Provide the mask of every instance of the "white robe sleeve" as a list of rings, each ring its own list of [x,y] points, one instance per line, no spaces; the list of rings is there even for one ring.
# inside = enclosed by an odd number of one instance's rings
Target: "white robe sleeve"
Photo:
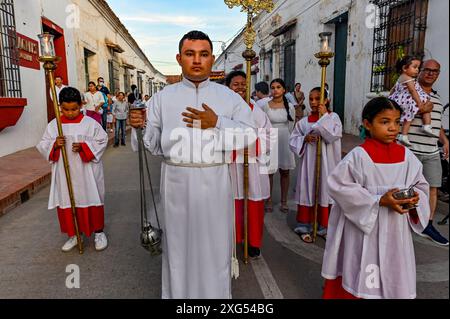
[[[143,138],[145,146],[152,155],[162,156],[163,154],[161,143],[162,125],[160,100],[160,94],[156,94],[155,96],[148,101],[146,105],[147,107],[147,123],[145,128],[143,132]],[[138,145],[136,129],[132,128],[132,135],[131,139],[132,143],[132,148],[135,153],[138,149]]]
[[[215,151],[221,151],[230,152],[234,150],[241,150],[253,145],[256,141],[257,138],[256,125],[253,118],[251,109],[241,97],[235,93],[233,93],[232,98],[234,103],[232,117],[228,118],[224,116],[219,116],[218,119],[215,130]]]
[[[298,121],[289,139],[289,143],[291,151],[298,156],[302,157],[304,154],[306,147],[305,142],[305,138],[307,134],[308,133],[303,131],[303,124],[304,120],[299,120],[301,121]]]
[[[407,151],[408,170],[411,175],[407,181],[408,187],[417,184],[414,188],[417,193],[419,193],[419,201],[418,206],[415,211],[418,217],[418,221],[413,219],[414,212],[408,213],[408,220],[411,227],[417,234],[421,234],[427,226],[429,222],[430,215],[429,194],[429,190],[430,188],[428,183],[423,175],[423,168],[421,163],[414,154],[408,150]]]
[[[37,149],[45,159],[47,161],[51,162],[49,159],[50,154],[53,148],[57,135],[55,131],[55,125],[54,120],[48,125],[41,140],[37,145],[36,147]]]
[[[92,121],[94,126],[94,134],[92,139],[85,141],[85,142],[95,157],[95,158],[91,161],[95,163],[99,163],[104,153],[107,148],[108,142],[108,134],[107,134],[99,123],[95,121]]]
[[[321,135],[325,143],[330,144],[342,138],[342,124],[338,115],[334,113],[326,114],[319,119],[319,121],[312,126],[313,131]]]
[[[253,111],[256,126],[258,127],[257,132],[257,136],[259,140],[259,154],[256,159],[258,163],[263,164],[268,164],[270,161],[270,154],[273,148],[273,142],[271,141],[272,125],[266,113],[256,106]]]
[[[382,208],[379,204],[382,195],[372,195],[366,188],[362,187],[363,183],[363,177],[359,172],[361,168],[358,169],[358,161],[362,160],[355,158],[355,152],[351,152],[342,162],[338,164],[328,177],[328,192],[330,196],[340,208],[346,218],[350,221],[359,229],[366,234],[370,234],[378,218],[379,212]]]

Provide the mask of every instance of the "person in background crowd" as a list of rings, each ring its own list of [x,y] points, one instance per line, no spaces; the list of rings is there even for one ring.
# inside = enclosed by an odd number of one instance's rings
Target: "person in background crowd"
[[[85,103],[84,107],[86,115],[87,116],[91,117],[97,121],[101,126],[102,124],[103,105],[105,104],[105,100],[102,93],[98,91],[96,86],[94,82],[89,82],[88,87],[88,91],[84,95],[85,99],[84,103]]]
[[[421,106],[418,113],[411,124],[409,137],[410,135],[411,150],[423,165],[423,173],[430,186],[429,192],[430,206],[431,213],[429,223],[422,235],[438,245],[445,246],[449,245],[448,239],[441,235],[439,231],[433,226],[433,221],[437,206],[438,198],[438,189],[442,184],[442,171],[441,158],[438,144],[439,140],[443,146],[443,157],[448,160],[449,154],[449,141],[442,126],[442,121],[443,105],[437,92],[433,90],[433,86],[439,77],[441,68],[440,64],[435,60],[429,60],[423,62],[418,78],[418,82],[421,87],[431,98],[429,102]],[[420,113],[431,112],[432,122],[432,129],[435,136],[431,136],[422,130],[422,117]]]
[[[294,91],[286,94],[286,97],[291,104],[293,104],[296,110],[296,123],[300,120],[305,116],[309,115],[310,110],[306,111],[305,100],[305,96],[303,91],[301,90],[302,86],[300,83],[296,83]]]
[[[119,134],[120,138],[121,145],[126,146],[126,121],[128,117],[129,105],[125,100],[125,95],[122,91],[118,95],[118,100],[112,104],[112,113],[114,117],[115,129],[115,140],[114,147],[119,147]]]
[[[265,82],[260,82],[255,85],[256,96],[258,98],[255,105],[261,108],[271,100],[270,94],[270,90],[269,85]]]
[[[295,119],[295,109],[293,105],[289,103],[285,96],[286,92],[285,82],[281,79],[276,79],[271,82],[271,87],[273,99],[265,104],[262,109],[268,116],[274,128],[278,129],[278,144],[277,142],[278,152],[275,149],[271,154],[271,164],[278,163],[277,167],[271,167],[270,182],[271,180],[271,194],[272,196],[273,184],[273,177],[277,170],[280,172],[281,193],[281,203],[280,210],[284,213],[288,213],[289,209],[288,204],[288,194],[290,179],[289,180],[290,170],[294,170],[296,166],[294,153],[290,149],[289,142],[289,138],[293,128]],[[271,197],[267,202],[267,210],[270,212],[274,210]],[[278,162],[274,157],[278,156]]]
[[[133,84],[131,87],[132,92],[128,95],[128,103],[130,103],[130,105],[134,105],[132,104],[137,100],[141,100],[142,98],[141,92],[140,94],[138,91],[138,90],[137,86]]]
[[[67,87],[67,86],[63,84],[63,80],[62,76],[56,76],[55,79],[55,87],[57,95],[57,100],[59,104],[59,97],[60,93],[63,88]],[[53,98],[52,93],[50,88],[49,92],[51,101],[53,101]]]
[[[103,77],[99,77],[97,80],[98,88],[99,91],[103,94],[106,101],[104,105],[103,104],[102,124],[102,128],[103,126],[106,132],[107,126],[107,115],[109,111],[110,113],[110,107],[112,103],[112,98],[109,90],[106,86]]]

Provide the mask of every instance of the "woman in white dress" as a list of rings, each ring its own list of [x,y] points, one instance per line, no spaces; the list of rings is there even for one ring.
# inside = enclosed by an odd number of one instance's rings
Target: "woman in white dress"
[[[278,147],[278,153],[274,147],[271,153],[271,166],[273,169],[270,176],[271,194],[272,196],[273,182],[273,176],[278,169],[280,173],[281,193],[281,211],[287,213],[289,210],[287,203],[289,184],[289,178],[290,170],[294,170],[296,165],[294,153],[290,150],[289,143],[290,134],[293,128],[295,116],[295,107],[291,104],[290,104],[285,96],[286,92],[286,85],[282,79],[276,79],[271,82],[271,87],[273,99],[265,104],[262,109],[268,116],[272,124],[273,128],[278,130],[278,144],[274,146]],[[271,197],[267,203],[267,209],[269,212],[273,210]]]

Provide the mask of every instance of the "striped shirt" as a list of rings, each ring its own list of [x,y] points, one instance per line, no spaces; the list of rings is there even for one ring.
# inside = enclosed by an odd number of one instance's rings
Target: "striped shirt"
[[[439,154],[439,150],[438,145],[439,138],[430,136],[426,134],[422,131],[423,122],[421,114],[417,114],[415,118],[412,122],[408,136],[409,140],[412,144],[411,151],[414,153],[419,155],[430,156],[437,154]],[[430,93],[431,101],[434,106],[433,110],[431,114],[432,120],[432,124],[431,122],[433,133],[439,137],[442,126],[443,105],[440,100],[440,97],[437,92],[433,91]]]

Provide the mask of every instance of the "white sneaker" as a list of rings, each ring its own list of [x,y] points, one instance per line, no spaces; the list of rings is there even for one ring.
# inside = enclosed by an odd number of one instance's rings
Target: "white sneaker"
[[[430,136],[434,137],[438,137],[440,136],[436,136],[433,132],[432,127],[431,125],[423,125],[422,130],[425,133]]]
[[[412,145],[409,140],[407,135],[402,135],[401,133],[398,137],[398,141],[402,144],[408,147],[411,147]]]
[[[102,233],[95,233],[95,248],[97,251],[101,251],[107,248],[108,244],[107,238],[104,232],[100,232]]]
[[[71,236],[67,242],[66,242],[62,248],[63,253],[64,252],[68,252],[70,251],[75,247],[76,247],[78,243],[77,238],[76,236]]]

